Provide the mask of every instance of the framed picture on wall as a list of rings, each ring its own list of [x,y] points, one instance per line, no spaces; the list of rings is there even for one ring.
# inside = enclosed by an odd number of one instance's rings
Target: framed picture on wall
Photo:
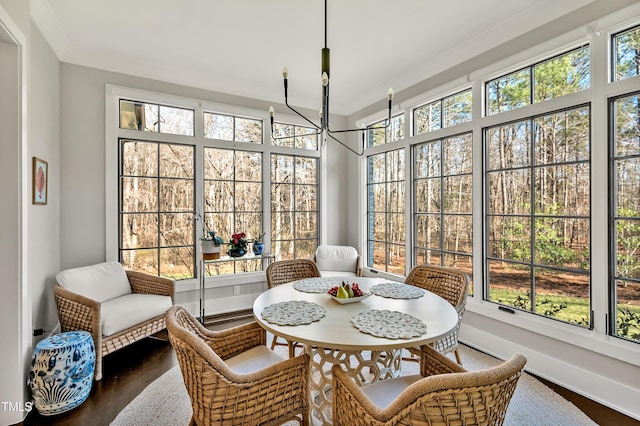
[[[32,178],[32,204],[42,205],[46,205],[48,200],[48,162],[36,157],[33,157]]]

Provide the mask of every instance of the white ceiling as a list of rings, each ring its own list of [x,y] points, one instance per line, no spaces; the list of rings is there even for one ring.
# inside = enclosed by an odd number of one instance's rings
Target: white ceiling
[[[289,70],[289,100],[292,105],[316,109],[320,108],[320,51],[324,44],[324,1],[316,0],[32,0],[31,15],[61,61],[279,103],[283,102],[282,68],[285,64]],[[389,86],[397,92],[595,0],[328,0],[328,46],[331,50],[331,109],[333,113],[348,115],[385,98]]]

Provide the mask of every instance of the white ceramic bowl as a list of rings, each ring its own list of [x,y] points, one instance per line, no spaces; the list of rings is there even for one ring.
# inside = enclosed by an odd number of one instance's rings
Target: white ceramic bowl
[[[347,304],[359,302],[365,299],[371,295],[371,293],[366,293],[363,295],[358,297],[348,298],[338,298],[330,294],[329,295],[332,299],[341,304]]]

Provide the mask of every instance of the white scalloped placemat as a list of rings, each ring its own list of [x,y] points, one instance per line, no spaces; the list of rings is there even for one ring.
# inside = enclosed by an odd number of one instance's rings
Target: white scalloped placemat
[[[302,292],[313,293],[322,293],[326,292],[335,286],[338,286],[342,281],[330,278],[318,277],[320,278],[310,278],[304,279],[294,282],[293,287],[295,289]]]
[[[422,297],[424,294],[424,290],[408,284],[391,282],[387,282],[375,285],[371,289],[371,293],[375,294],[382,297],[398,299],[410,299]]]
[[[302,325],[311,323],[319,320],[326,315],[326,309],[316,303],[305,301],[288,301],[286,302],[281,302],[270,305],[264,308],[261,314],[262,318],[268,322],[280,325]]]
[[[410,315],[396,311],[382,310],[367,310],[354,315],[351,319],[352,324],[360,331],[378,337],[383,337],[391,339],[407,339],[420,336],[426,333],[426,326],[421,320]]]

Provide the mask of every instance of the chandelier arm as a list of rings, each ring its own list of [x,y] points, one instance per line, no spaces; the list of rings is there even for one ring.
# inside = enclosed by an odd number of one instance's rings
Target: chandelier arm
[[[344,133],[358,131],[366,131],[374,129],[385,129],[389,127],[391,123],[392,109],[392,101],[393,100],[389,99],[388,112],[388,117],[384,121],[384,125],[368,125],[363,128],[357,128],[338,130],[330,130],[328,121],[326,126],[328,134],[337,133]],[[328,105],[328,98],[327,103]]]
[[[309,119],[301,113],[299,112],[291,106],[289,104],[286,98],[285,99],[285,105],[292,111],[310,124],[316,129],[318,130],[318,134],[320,134],[322,130],[320,126],[319,126],[311,120]]]
[[[328,133],[327,135],[332,139],[337,142],[344,147],[352,152],[358,156],[362,156],[364,153],[364,147],[361,152],[356,151],[349,146],[338,139],[332,135]]]
[[[369,130],[378,129],[385,129],[389,127],[391,123],[391,121],[387,119],[384,120],[385,124],[383,125],[369,125],[363,128],[342,129],[340,130],[331,130],[327,128],[327,131],[329,134],[340,133],[354,132],[359,131],[364,132]]]

